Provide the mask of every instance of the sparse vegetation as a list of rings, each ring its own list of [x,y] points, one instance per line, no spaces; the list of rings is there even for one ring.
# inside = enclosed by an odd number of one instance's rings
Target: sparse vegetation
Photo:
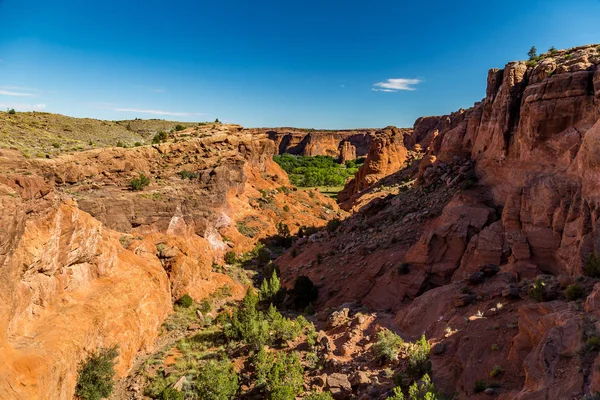
[[[93,353],[87,358],[85,362],[80,363],[78,379],[75,392],[78,397],[84,400],[98,400],[110,396],[113,390],[113,380],[115,373],[114,367],[116,358],[118,355],[118,350],[116,346],[114,347],[101,349],[97,352]]]
[[[235,252],[233,251],[227,251],[225,254],[224,259],[227,264],[235,264],[237,260],[237,257]]]
[[[10,109],[8,109],[7,112],[9,115],[15,115],[16,113],[15,109],[13,108]]]
[[[153,144],[157,144],[162,143],[167,141],[168,137],[168,136],[167,132],[163,131],[160,131],[156,133],[157,134],[153,137],[152,142]]]
[[[388,329],[384,329],[377,334],[378,339],[374,346],[375,355],[386,362],[392,362],[398,359],[398,352],[403,343],[402,338]]]
[[[595,278],[600,278],[600,258],[597,253],[593,252],[589,256],[585,264],[584,269],[584,275]]]
[[[564,294],[568,302],[569,301],[573,301],[581,299],[581,298],[585,297],[585,292],[583,288],[579,285],[575,283],[570,285],[565,289]]]
[[[535,282],[529,290],[528,293],[529,296],[538,302],[542,302],[544,300],[545,284],[540,278],[537,278]]]
[[[331,233],[338,229],[341,225],[342,223],[340,219],[338,218],[333,218],[327,222],[327,231]]]
[[[182,170],[177,173],[179,175],[181,179],[190,179],[188,180],[196,179],[198,178],[198,174],[195,172],[191,172],[186,170]]]
[[[184,308],[188,308],[193,304],[193,300],[192,297],[187,294],[185,294],[177,301],[177,305]]]
[[[136,191],[140,191],[142,190],[149,185],[150,181],[148,177],[142,173],[139,173],[139,174],[138,178],[135,178],[130,181],[130,189]]]
[[[200,399],[213,400],[228,400],[233,399],[238,389],[238,377],[234,369],[233,364],[226,359],[221,361],[209,360],[201,369],[196,378],[195,383],[196,392]]]
[[[431,346],[424,335],[407,349],[408,360],[408,367],[407,371],[410,376],[417,378],[425,374],[428,374],[431,370],[431,365],[429,358]]]

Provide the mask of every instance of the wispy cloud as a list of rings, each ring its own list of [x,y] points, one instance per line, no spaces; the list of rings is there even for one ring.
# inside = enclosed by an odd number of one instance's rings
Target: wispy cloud
[[[20,92],[12,91],[1,89],[0,90],[0,95],[8,96],[21,97],[33,97],[36,95],[32,93]]]
[[[146,109],[126,108],[114,108],[114,111],[121,112],[143,113],[148,114],[156,115],[171,116],[185,117],[192,116],[196,116],[209,115],[207,114],[200,113],[180,112],[175,112],[159,110]]]
[[[420,83],[422,80],[418,79],[394,78],[386,80],[385,82],[374,83],[372,90],[374,91],[389,92],[396,92],[402,90],[413,91],[417,89],[413,86]]]
[[[39,90],[26,87],[14,86],[0,86],[0,95],[18,97],[37,97],[39,94]]]
[[[41,103],[37,104],[33,104],[13,103],[0,103],[0,109],[14,109],[17,111],[41,111],[45,109],[46,109],[46,104]]]

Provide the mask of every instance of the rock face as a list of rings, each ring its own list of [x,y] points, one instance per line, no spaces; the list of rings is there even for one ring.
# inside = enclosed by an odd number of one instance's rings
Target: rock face
[[[372,129],[329,131],[312,130],[308,131],[291,128],[279,128],[273,129],[250,130],[253,132],[262,133],[266,133],[269,138],[275,142],[276,154],[282,154],[286,153],[291,154],[309,156],[326,155],[331,156],[342,162],[366,156],[369,149],[372,137],[376,130]]]
[[[227,284],[234,298],[241,298],[246,290],[227,276],[212,271],[212,264],[221,260],[226,250],[245,251],[253,247],[258,239],[276,233],[277,222],[287,222],[292,233],[301,225],[321,225],[334,216],[336,205],[322,195],[290,190],[285,173],[272,161],[274,143],[266,137],[241,133],[241,127],[222,125],[217,127],[182,131],[176,141],[149,146],[92,150],[49,159],[28,159],[11,150],[0,150],[0,292],[5,300],[0,305],[0,399],[72,399],[77,376],[77,365],[90,351],[119,344],[117,372],[119,378],[127,373],[137,352],[152,350],[161,324],[172,308],[173,301],[187,293],[199,301]],[[129,183],[141,173],[149,177],[150,185],[141,191],[130,190]],[[289,212],[280,212],[288,204]]]
[[[285,255],[278,261],[285,285],[291,285],[294,274],[304,275],[321,284],[318,306],[335,307],[349,301],[358,301],[370,309],[396,313],[395,327],[405,338],[414,339],[423,333],[433,342],[444,345],[431,356],[433,381],[444,394],[458,393],[460,398],[482,397],[473,391],[477,381],[502,384],[492,393],[502,399],[580,398],[600,388],[599,359],[586,340],[597,335],[600,327],[594,279],[580,277],[591,253],[600,251],[598,211],[600,200],[600,46],[594,45],[544,54],[536,65],[516,61],[489,72],[486,97],[471,108],[444,116],[419,118],[413,130],[404,134],[399,153],[421,149],[425,157],[412,163],[397,163],[396,169],[372,168],[369,160],[387,160],[385,140],[374,139],[365,166],[346,187],[341,198],[357,212],[336,230],[297,247],[295,259]],[[587,296],[585,311],[566,300],[563,290],[575,281]],[[528,294],[537,276],[548,277],[538,304]],[[319,262],[328,267],[326,274],[310,262],[317,253],[325,255]]]
[[[353,179],[348,182],[342,191],[338,193],[338,200],[341,204],[348,200],[354,195],[369,187],[382,178],[400,169],[404,164],[408,156],[408,152],[404,144],[405,138],[405,134],[410,131],[394,127],[389,127],[377,132],[374,136],[365,161]]]

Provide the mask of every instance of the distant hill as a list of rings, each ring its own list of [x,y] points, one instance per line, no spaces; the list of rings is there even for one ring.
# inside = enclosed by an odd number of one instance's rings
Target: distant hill
[[[44,157],[48,154],[55,155],[67,152],[121,145],[132,146],[137,142],[143,144],[150,143],[154,135],[159,131],[170,131],[178,125],[189,127],[206,123],[168,121],[159,119],[110,121],[99,120],[87,118],[75,118],[57,114],[38,112],[19,112],[12,114],[5,112],[0,112],[0,148],[14,148],[22,151],[25,155],[35,157]]]

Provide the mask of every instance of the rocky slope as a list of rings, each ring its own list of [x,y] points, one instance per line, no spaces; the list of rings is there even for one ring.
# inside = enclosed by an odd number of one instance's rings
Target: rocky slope
[[[277,222],[286,222],[294,233],[300,225],[319,225],[336,215],[334,203],[328,197],[292,190],[286,176],[272,160],[274,145],[267,137],[241,133],[241,127],[218,125],[180,131],[164,144],[131,148],[108,148],[75,153],[51,159],[29,159],[12,150],[0,150],[0,227],[0,291],[6,300],[0,305],[0,397],[4,399],[68,399],[72,397],[77,375],[77,364],[93,349],[119,344],[118,376],[126,375],[137,352],[151,351],[163,320],[171,311],[173,301],[186,293],[199,300],[225,286],[234,298],[244,295],[244,288],[227,276],[212,270],[213,262],[221,260],[226,250],[241,252],[252,248],[259,238],[275,234]],[[149,186],[140,191],[130,190],[130,182],[140,174],[149,177]]]
[[[487,397],[483,390],[500,399],[570,399],[597,392],[600,375],[596,367],[600,362],[597,351],[591,344],[599,336],[596,278],[582,276],[592,253],[598,251],[598,149],[600,141],[600,46],[592,45],[542,55],[538,61],[508,63],[504,69],[489,71],[486,97],[471,108],[445,116],[420,118],[405,139],[391,146],[388,133],[373,141],[369,158],[384,161],[393,154],[407,154],[409,150],[426,153],[422,159],[409,162],[398,161],[402,169],[386,177],[367,178],[373,169],[367,161],[347,189],[345,208],[358,210],[339,229],[296,242],[296,248],[277,260],[289,285],[297,275],[306,275],[320,284],[320,307],[336,307],[344,302],[358,300],[370,309],[395,312],[395,328],[406,338],[415,338],[424,332],[435,345],[431,358],[433,381],[442,392],[465,398]],[[574,302],[573,287],[583,294],[584,301]],[[535,300],[534,279],[538,278],[539,304]]]
[[[292,128],[278,128],[274,129],[268,129],[252,130],[254,131],[267,134],[275,143],[277,155],[286,153],[291,154],[309,156],[326,155],[331,156],[342,163],[346,161],[366,156],[369,149],[372,137],[376,130],[371,129],[343,130],[338,131],[304,130]]]

